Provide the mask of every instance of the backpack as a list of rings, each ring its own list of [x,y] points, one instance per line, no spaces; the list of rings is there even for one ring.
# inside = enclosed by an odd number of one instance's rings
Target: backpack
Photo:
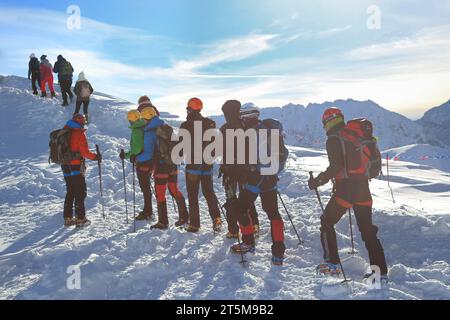
[[[159,159],[164,160],[167,164],[171,165],[175,165],[172,160],[171,155],[173,147],[178,143],[171,140],[173,129],[170,125],[164,124],[156,129],[157,142]]]
[[[279,130],[279,150],[277,150],[279,165],[279,169],[277,174],[284,170],[289,155],[289,151],[286,147],[284,141],[283,127],[280,121],[273,119],[266,119],[261,121],[257,128],[260,129],[268,129],[267,142],[267,149],[269,153],[271,149],[271,130],[275,129]]]
[[[40,63],[38,59],[36,58],[32,58],[31,61],[31,71],[34,73],[39,73],[40,69]]]
[[[55,130],[50,133],[49,152],[49,163],[54,163],[63,165],[68,164],[73,160],[81,159],[80,153],[75,153],[71,151],[70,145],[72,130],[68,128],[61,129]]]
[[[345,172],[343,172],[344,177],[349,178],[354,178],[358,179],[365,178],[372,179],[379,176],[382,168],[381,154],[377,144],[377,140],[373,135],[373,125],[369,120],[362,118],[350,120],[338,135],[342,143],[345,161]]]
[[[80,85],[80,92],[81,98],[85,99],[90,97],[91,93],[90,87],[88,83],[86,82],[81,82]]]
[[[72,65],[67,61],[63,61],[61,64],[60,71],[60,75],[72,75],[73,71]]]

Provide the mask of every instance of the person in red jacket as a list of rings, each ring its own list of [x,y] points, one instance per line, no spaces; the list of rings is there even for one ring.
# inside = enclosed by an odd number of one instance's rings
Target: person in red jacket
[[[90,222],[90,221],[86,219],[84,201],[87,195],[87,190],[84,173],[85,173],[85,158],[92,160],[101,161],[101,155],[90,152],[84,128],[85,122],[84,116],[80,114],[75,114],[72,119],[67,122],[65,128],[71,129],[71,136],[70,145],[72,153],[80,155],[79,159],[72,160],[69,165],[61,165],[66,185],[67,192],[66,194],[64,206],[64,225],[69,226],[73,225],[82,226]],[[75,211],[76,219],[73,218],[73,209],[75,203]]]
[[[56,96],[53,84],[54,81],[53,76],[53,68],[51,63],[47,60],[47,56],[43,54],[40,58],[41,62],[40,64],[40,68],[41,92],[42,92],[41,97],[46,97],[46,85],[47,83],[52,97]]]

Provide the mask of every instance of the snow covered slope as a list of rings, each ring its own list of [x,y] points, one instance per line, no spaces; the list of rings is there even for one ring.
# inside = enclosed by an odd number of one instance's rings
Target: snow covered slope
[[[352,257],[347,254],[350,243],[347,216],[337,225],[338,241],[348,276],[355,280],[349,287],[335,285],[336,280],[316,277],[315,266],[322,260],[319,237],[319,223],[320,211],[314,194],[308,190],[306,183],[309,169],[317,173],[328,165],[324,150],[290,147],[291,154],[286,171],[281,175],[280,189],[298,230],[306,243],[300,247],[284,211],[287,250],[285,264],[282,268],[270,265],[270,234],[269,223],[258,200],[257,206],[262,224],[262,232],[258,242],[256,254],[248,256],[249,266],[242,269],[238,257],[229,253],[229,246],[234,242],[225,239],[224,234],[214,235],[205,203],[201,198],[202,229],[199,234],[189,234],[173,228],[165,232],[151,230],[145,222],[137,223],[137,233],[132,233],[132,225],[126,225],[121,164],[117,156],[120,149],[128,144],[128,132],[125,114],[131,106],[128,102],[101,94],[96,95],[91,107],[92,122],[87,133],[92,149],[97,142],[104,151],[103,178],[107,218],[102,220],[96,163],[90,163],[87,175],[88,186],[87,213],[93,225],[80,230],[62,228],[62,208],[65,185],[59,168],[47,164],[47,140],[49,131],[62,125],[71,115],[73,109],[63,109],[55,100],[35,98],[30,91],[3,79],[0,83],[1,118],[0,197],[0,299],[103,299],[312,299],[450,299],[450,249],[450,211],[448,207],[450,175],[435,169],[401,162],[393,163],[390,169],[396,204],[392,200],[386,181],[376,180],[372,182],[375,203],[374,216],[390,267],[391,288],[381,291],[370,291],[359,281],[367,266],[367,257],[361,237],[355,231],[358,256]],[[79,265],[81,272],[81,290],[70,290],[66,288],[67,268],[72,265]],[[219,181],[214,179],[219,201],[224,202],[224,195]],[[132,181],[131,166],[127,165],[127,181],[129,200]],[[330,194],[330,185],[321,189],[323,200],[327,201]],[[425,186],[438,181],[441,187],[439,191]],[[169,204],[169,219],[174,223],[176,214]],[[181,188],[185,191],[184,176],[180,173]],[[142,197],[137,194],[138,208],[142,207]]]
[[[423,126],[428,140],[434,145],[450,147],[450,99],[449,101],[440,106],[431,109],[425,113],[423,117],[419,120],[417,122]]]

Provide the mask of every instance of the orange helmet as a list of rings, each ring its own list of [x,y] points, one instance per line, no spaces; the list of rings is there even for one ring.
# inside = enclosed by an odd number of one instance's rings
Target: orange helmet
[[[194,98],[196,97],[192,98],[188,101],[188,108],[192,109],[190,110],[201,111],[203,107],[203,102],[198,98]]]
[[[335,107],[332,107],[324,111],[322,118],[322,121],[323,125],[327,132],[333,128],[337,125],[344,122],[344,116],[342,112],[339,108]]]

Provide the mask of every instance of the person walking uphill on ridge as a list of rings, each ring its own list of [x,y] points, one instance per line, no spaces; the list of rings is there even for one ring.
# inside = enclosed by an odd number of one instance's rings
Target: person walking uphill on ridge
[[[47,56],[46,55],[42,55],[40,59],[41,59],[40,68],[41,91],[42,92],[41,97],[46,97],[46,86],[47,84],[51,93],[51,97],[55,97],[56,95],[54,89],[53,81],[54,81],[52,70],[52,66],[50,62],[47,60]]]
[[[378,266],[381,273],[382,281],[387,280],[387,267],[383,248],[377,236],[378,229],[372,222],[372,198],[369,186],[369,179],[373,177],[370,168],[363,167],[365,162],[362,158],[374,156],[378,158],[379,152],[373,137],[368,140],[373,140],[372,150],[366,145],[361,144],[356,148],[353,142],[357,142],[358,132],[362,134],[367,127],[372,137],[372,125],[365,119],[350,120],[346,126],[342,111],[337,108],[330,108],[325,111],[322,117],[323,126],[328,137],[326,147],[330,164],[326,171],[322,172],[315,178],[311,178],[308,183],[310,189],[313,190],[333,180],[334,184],[332,196],[321,218],[320,237],[324,252],[324,262],[317,267],[318,272],[324,274],[339,274],[341,271],[336,238],[335,226],[343,216],[349,208],[353,208],[361,235],[369,254],[370,264]],[[363,147],[364,155],[359,149]],[[365,142],[369,141],[365,138]]]
[[[31,80],[33,94],[38,96],[37,85],[40,86],[40,64],[38,59],[36,58],[34,53],[30,53],[30,58],[28,72],[28,79]]]
[[[58,81],[60,86],[63,99],[63,103],[62,106],[68,106],[68,98],[69,96],[71,103],[73,98],[73,94],[71,90],[73,75],[74,70],[70,62],[65,59],[62,55],[58,55],[57,60],[54,65],[53,72],[58,74]]]
[[[88,107],[90,102],[90,97],[94,90],[91,85],[89,81],[87,80],[83,71],[79,74],[74,90],[77,97],[76,103],[75,114],[79,113],[81,105],[83,104],[83,112],[86,118],[86,123],[89,123],[88,111]]]
[[[192,140],[191,159],[188,159],[190,163],[186,165],[186,182],[189,204],[189,224],[185,231],[192,232],[198,232],[200,227],[200,218],[198,192],[201,184],[203,194],[206,199],[210,216],[213,222],[213,229],[216,231],[220,230],[222,223],[220,216],[219,205],[214,190],[212,172],[213,166],[204,162],[203,157],[203,152],[207,145],[204,141],[202,145],[201,163],[194,163],[195,155],[194,140],[199,139],[203,142],[203,135],[206,130],[216,128],[216,124],[213,120],[206,118],[201,115],[201,111],[203,107],[203,102],[197,98],[193,98],[188,101],[187,112],[187,121],[183,122],[179,129],[186,129],[190,134]],[[194,123],[201,124],[202,130],[200,138],[194,134]]]

